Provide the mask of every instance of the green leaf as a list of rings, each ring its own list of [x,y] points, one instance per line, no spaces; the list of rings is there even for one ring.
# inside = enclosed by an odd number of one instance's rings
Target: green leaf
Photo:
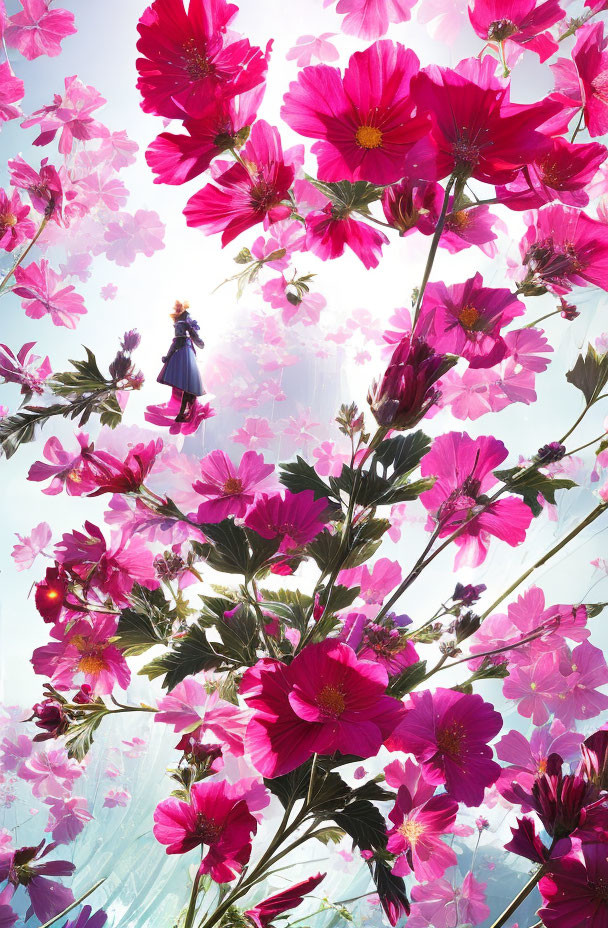
[[[584,604],[584,607],[587,613],[587,618],[594,618],[598,615],[608,606],[608,602],[600,602],[602,603]]]
[[[368,861],[368,866],[377,889],[379,897],[385,904],[390,902],[395,908],[399,909],[403,912],[409,912],[409,905],[404,881],[402,877],[394,875],[391,871],[393,866],[381,857],[377,857],[372,861]]]
[[[160,588],[155,590],[149,590],[136,583],[129,595],[131,606],[120,613],[114,642],[127,657],[141,654],[156,644],[167,644],[172,628],[174,615]]]
[[[189,675],[193,675],[205,670],[225,671],[234,667],[222,655],[217,653],[208,641],[204,629],[197,624],[189,628],[184,637],[178,640],[171,650],[147,664],[138,672],[152,680],[164,674],[163,688],[170,690]]]
[[[256,619],[250,608],[242,603],[238,611],[228,618],[223,617],[217,621],[215,627],[222,641],[222,645],[217,647],[217,651],[236,664],[247,666],[253,665],[256,661],[256,650],[259,644],[258,629]]]
[[[393,505],[397,503],[415,500],[423,493],[427,491],[433,487],[436,480],[436,477],[426,477],[412,482],[408,481],[407,475],[404,475],[397,478],[387,490],[376,502],[377,505]]]
[[[352,211],[369,213],[368,205],[380,199],[385,188],[365,181],[359,181],[352,183],[346,180],[332,183],[325,183],[307,175],[308,180],[324,195],[329,199],[336,210],[340,213],[347,214]]]
[[[399,699],[416,688],[424,680],[426,673],[427,665],[427,661],[420,661],[408,667],[398,675],[392,678],[389,682],[387,690],[387,694]]]
[[[608,382],[608,353],[601,354],[589,343],[586,356],[579,355],[575,364],[571,371],[567,372],[566,379],[582,392],[588,405],[594,402],[599,396]]]
[[[211,548],[205,545],[201,546],[205,549],[204,559],[213,567],[223,572],[247,575],[250,567],[250,557],[247,536],[244,529],[236,525],[233,519],[228,518],[217,524],[202,524],[201,529],[206,537],[212,544]]]
[[[69,757],[74,758],[79,761],[83,760],[90,749],[93,742],[93,736],[107,712],[105,707],[100,707],[100,711],[94,711],[88,710],[86,716],[83,721],[70,726],[69,730],[67,734],[65,744]]]
[[[419,430],[405,435],[398,435],[384,440],[375,452],[373,460],[381,465],[384,469],[393,468],[393,476],[409,475],[412,471],[418,467],[423,457],[428,453],[431,443],[430,439],[423,431]]]
[[[339,497],[335,496],[331,489],[316,472],[314,468],[298,455],[295,462],[284,463],[280,464],[281,470],[279,476],[280,481],[291,493],[297,493],[307,490],[312,490],[315,499],[326,498],[333,498],[340,502]]]
[[[520,468],[516,467],[508,469],[495,471],[495,476],[500,480],[509,484],[509,491],[521,496],[537,518],[544,509],[537,499],[539,492],[548,503],[555,504],[555,494],[557,490],[574,488],[577,484],[571,480],[564,478],[550,478],[537,469],[533,469],[514,479]]]
[[[384,817],[374,805],[368,800],[357,799],[348,803],[342,811],[334,812],[331,817],[339,827],[343,829],[352,839],[355,846],[365,850],[380,850],[385,848],[387,840],[386,831],[386,823]]]
[[[315,837],[320,841],[327,846],[331,843],[335,844],[339,844],[346,833],[341,829],[337,827],[331,827],[331,826],[315,832]]]

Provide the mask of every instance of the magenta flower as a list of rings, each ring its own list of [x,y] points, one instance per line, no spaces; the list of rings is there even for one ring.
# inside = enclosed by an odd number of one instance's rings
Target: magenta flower
[[[8,61],[5,61],[0,64],[0,123],[14,119],[21,115],[21,110],[17,103],[23,99],[25,90],[23,82],[15,76]]]
[[[422,459],[421,472],[423,476],[433,476],[437,478],[433,488],[421,494],[420,500],[431,515],[429,525],[439,528],[439,537],[444,537],[467,524],[455,540],[459,550],[455,563],[456,568],[467,562],[476,567],[485,559],[491,537],[496,537],[515,547],[524,541],[527,529],[533,517],[531,509],[518,497],[508,496],[491,503],[482,511],[478,500],[498,481],[492,472],[509,454],[503,443],[490,436],[473,439],[466,433],[451,432],[440,436],[434,441],[430,452]]]
[[[30,61],[43,55],[54,57],[60,54],[63,39],[77,32],[74,23],[74,16],[70,11],[63,9],[50,9],[51,0],[19,0],[22,10],[12,15],[9,19],[4,38],[9,47],[16,48]]]
[[[70,285],[59,288],[61,277],[49,265],[47,259],[41,259],[40,264],[32,263],[26,267],[20,266],[15,269],[14,276],[17,285],[13,288],[13,292],[22,298],[22,307],[30,318],[38,319],[49,313],[54,325],[74,329],[78,321],[78,316],[87,313],[83,297],[75,292],[75,288]]]
[[[424,776],[432,784],[444,784],[449,796],[470,806],[477,806],[483,801],[484,791],[496,781],[500,773],[500,767],[492,759],[492,748],[486,743],[498,734],[502,725],[502,716],[479,696],[438,688],[433,695],[430,690],[411,694],[407,713],[387,741],[388,750],[402,750],[413,754],[421,765]]]
[[[589,201],[589,196],[585,189],[591,182],[606,157],[606,147],[597,143],[581,144],[572,144],[561,137],[551,139],[551,149],[534,161],[511,183],[497,188],[497,195],[501,203],[514,210],[520,210],[537,208],[553,201],[558,200],[570,206],[585,206]]]
[[[166,799],[159,804],[154,813],[154,835],[161,844],[167,845],[166,854],[182,854],[205,844],[208,849],[200,864],[199,873],[209,873],[212,879],[219,883],[232,881],[248,861],[251,853],[251,836],[257,832],[257,822],[250,810],[240,783],[232,785],[226,781],[214,782],[205,781],[191,784],[189,803],[173,798]]]
[[[202,736],[207,730],[214,739],[226,745],[233,756],[242,756],[244,752],[244,742],[249,713],[243,711],[219,697],[217,690],[208,693],[202,684],[190,676],[180,683],[158,701],[158,711],[155,716],[155,721],[173,725],[175,733],[186,732],[196,738],[198,731]]]
[[[576,928],[583,923],[590,928],[604,928],[608,918],[608,903],[606,897],[606,886],[608,879],[608,846],[605,842],[597,843],[583,843],[566,855],[551,861],[550,872],[545,874],[539,882],[539,888],[543,901],[543,906],[538,913],[547,928]]]
[[[22,203],[17,191],[13,191],[10,199],[5,191],[0,188],[0,249],[10,252],[23,242],[32,238],[36,230],[35,224],[27,217],[31,209]]]
[[[429,180],[438,180],[454,173],[464,177],[473,177],[491,184],[507,183],[516,177],[521,167],[549,148],[549,141],[537,128],[559,109],[559,104],[549,100],[530,105],[514,105],[509,100],[507,86],[499,83],[483,64],[478,64],[476,81],[470,69],[465,74],[432,64],[412,80],[412,94],[420,112],[431,114],[431,133],[417,144],[408,157],[408,173]]]
[[[215,184],[209,184],[189,199],[184,212],[188,225],[192,227],[202,227],[207,233],[222,232],[222,246],[226,245],[244,231],[261,222],[267,225],[290,216],[291,208],[286,202],[295,174],[294,166],[284,156],[278,130],[261,119],[254,124],[248,143],[241,150],[241,157],[246,166],[237,162],[215,178]]]
[[[395,699],[385,695],[388,677],[385,669],[378,664],[359,660],[352,649],[344,644],[329,640],[306,646],[289,666],[275,660],[263,659],[245,672],[241,685],[241,692],[254,713],[248,726],[246,744],[256,769],[265,776],[274,777],[287,773],[306,761],[314,753],[331,754],[337,751],[362,757],[374,756],[403,715],[402,705]]]
[[[169,402],[165,404],[151,405],[146,407],[144,417],[147,422],[162,427],[169,427],[169,434],[182,434],[186,435],[196,433],[202,422],[214,416],[215,412],[209,403],[200,403],[197,398],[191,405],[184,421],[176,423],[175,419],[181,407],[181,391],[174,388]]]
[[[415,0],[339,0],[335,11],[340,14],[345,14],[341,27],[343,32],[366,39],[374,39],[386,34],[390,23],[402,23],[410,20],[412,9],[415,5]]]
[[[583,109],[585,124],[591,137],[603,136],[608,130],[608,105],[606,101],[605,76],[608,69],[608,52],[606,48],[607,39],[604,34],[604,22],[598,22],[581,26],[576,32],[577,37],[571,59],[560,58],[552,67],[556,81],[556,93],[551,95],[557,99],[567,114]]]
[[[15,355],[6,345],[0,344],[0,375],[8,382],[21,384],[21,393],[26,395],[34,393],[40,395],[44,392],[44,383],[52,372],[48,355],[40,364],[41,358],[31,352],[37,342],[30,342],[24,344]]]
[[[550,57],[559,47],[548,30],[552,26],[563,19],[565,15],[557,0],[545,0],[539,4],[536,0],[481,0],[472,0],[468,10],[471,23],[477,34],[486,41],[502,43],[508,41],[538,54],[541,62]]]
[[[248,917],[257,928],[268,928],[279,915],[300,905],[306,895],[317,887],[322,881],[326,875],[320,873],[271,896],[259,902],[254,908],[245,911],[244,915]]]
[[[265,89],[263,85],[235,98],[218,97],[210,100],[202,114],[196,119],[189,118],[184,120],[183,125],[188,135],[163,132],[151,143],[146,152],[146,161],[156,177],[154,182],[176,185],[185,183],[207,170],[213,159],[230,148],[239,147],[254,121]]]
[[[11,928],[18,920],[19,916],[14,912],[9,903],[14,892],[15,887],[9,883],[0,893],[0,928]]]
[[[262,537],[270,539],[279,537],[281,541],[278,549],[279,553],[286,553],[307,543],[317,536],[324,529],[324,523],[319,517],[327,510],[328,500],[324,498],[315,499],[313,491],[307,490],[295,494],[285,489],[284,494],[260,494],[245,516],[244,524]]]
[[[355,219],[348,213],[343,215],[329,203],[323,209],[309,212],[306,218],[306,250],[311,251],[323,260],[331,260],[341,256],[347,246],[351,249],[368,269],[378,265],[382,250],[382,246],[388,243],[388,238],[381,232],[362,222]]]
[[[413,903],[410,917],[408,921],[408,928],[429,928],[430,924],[436,928],[456,928],[461,925],[481,925],[490,914],[490,909],[485,903],[485,884],[476,880],[470,871],[465,877],[461,886],[455,886],[453,882],[443,879],[436,880],[423,886],[415,885],[412,889],[412,899]]]
[[[274,469],[274,465],[264,463],[263,456],[253,451],[245,451],[237,469],[225,452],[215,450],[202,459],[200,463],[202,479],[193,483],[193,489],[206,500],[198,507],[197,518],[199,522],[217,523],[229,516],[243,517],[249,505],[254,502],[255,489],[265,483]]]
[[[397,345],[381,381],[374,381],[368,393],[368,400],[373,414],[379,425],[396,429],[411,429],[420,421],[437,401],[441,395],[436,386],[437,382],[455,363],[455,359],[438,353],[422,338],[406,334]]]
[[[142,56],[136,63],[139,76],[137,86],[142,96],[142,110],[170,118],[199,117],[209,100],[217,96],[232,97],[252,89],[264,81],[270,48],[264,54],[260,48],[251,45],[247,39],[239,39],[228,27],[239,8],[222,0],[196,0],[190,3],[186,12],[183,0],[155,0],[141,15],[138,26],[139,38],[137,47]]]
[[[396,675],[418,661],[418,655],[412,642],[404,638],[403,628],[397,625],[395,619],[390,616],[385,617],[380,625],[375,623],[364,614],[355,612],[345,615],[343,626],[338,637],[352,648],[360,659],[377,662],[384,667],[389,675]]]
[[[62,860],[44,861],[45,856],[54,849],[55,845],[50,843],[45,849],[45,840],[36,847],[23,847],[10,851],[0,851],[0,882],[8,881],[14,888],[23,885],[30,898],[30,906],[25,916],[27,921],[33,914],[43,924],[58,915],[74,901],[73,892],[60,883],[47,877],[62,877],[71,876],[75,869],[75,864]]]
[[[86,464],[86,480],[89,488],[94,490],[88,493],[89,496],[96,496],[107,493],[128,494],[137,492],[140,488],[151,471],[164,446],[161,438],[150,442],[146,445],[139,443],[130,448],[124,461],[105,451],[94,451],[87,455]]]
[[[564,692],[564,681],[559,674],[556,656],[551,652],[543,654],[527,666],[520,666],[512,667],[503,685],[503,694],[505,698],[516,700],[518,711],[522,716],[532,719],[534,725],[542,725],[549,719],[550,707],[552,699],[560,700]]]
[[[551,205],[530,215],[528,219],[528,229],[519,246],[523,264],[528,273],[523,286],[530,280],[532,284],[543,286],[557,294],[567,294],[573,285],[584,286],[590,283],[608,291],[608,225],[591,218],[579,210],[559,205]]]
[[[495,243],[498,237],[494,229],[496,227],[503,231],[507,231],[504,223],[491,213],[487,204],[476,207],[453,211],[448,214],[439,244],[441,248],[445,248],[451,255],[474,245],[479,247],[482,252],[490,257],[494,257],[499,252]]]
[[[456,354],[464,357],[472,368],[492,367],[506,356],[507,346],[499,331],[517,316],[525,313],[525,306],[510,290],[484,287],[481,274],[477,274],[462,284],[456,284],[448,287],[443,283],[428,284],[425,293],[420,324],[425,331],[428,343],[439,352]]]
[[[588,641],[584,641],[570,652],[568,648],[564,648],[559,656],[559,671],[563,679],[562,692],[551,697],[551,707],[556,716],[568,727],[575,725],[575,720],[593,718],[608,708],[608,696],[597,689],[608,683],[608,666],[602,650],[594,646]]]
[[[51,478],[51,484],[41,491],[47,495],[57,495],[65,488],[67,494],[71,496],[80,496],[88,492],[95,487],[89,476],[87,463],[93,446],[89,444],[89,436],[85,433],[80,432],[75,435],[78,445],[78,452],[72,452],[66,451],[57,437],[53,436],[46,441],[43,450],[43,455],[49,463],[37,461],[30,468],[27,479],[36,482],[40,482]]]
[[[419,69],[419,61],[413,51],[387,39],[351,56],[343,77],[338,69],[323,65],[304,68],[285,96],[281,116],[291,127],[302,136],[319,139],[311,149],[318,159],[318,176],[324,181],[361,180],[382,184],[394,182],[404,175],[404,157],[428,129],[427,117],[414,116],[415,105],[410,95],[410,82]]]
[[[122,651],[110,642],[116,631],[116,617],[99,614],[96,618],[94,627],[85,618],[72,624],[67,631],[55,628],[55,637],[62,639],[58,647],[37,648],[34,652],[32,660],[36,674],[47,674],[63,688],[73,685],[74,677],[78,674],[84,674],[84,681],[91,689],[91,693],[95,696],[110,694],[116,685],[123,689],[128,687],[131,675]]]
[[[62,212],[64,195],[62,179],[56,169],[48,163],[48,158],[42,159],[39,172],[25,162],[21,157],[17,156],[7,162],[11,177],[11,185],[25,190],[28,194],[34,208],[48,219],[52,218],[56,223],[62,223]]]
[[[441,877],[447,868],[457,864],[456,852],[442,840],[442,835],[451,830],[458,810],[458,803],[446,795],[433,796],[417,806],[406,786],[401,786],[398,791],[396,804],[388,815],[394,826],[388,833],[387,851],[399,856],[393,868],[394,873],[403,876],[413,871],[417,880],[424,881]]]
[[[442,207],[444,192],[442,187],[438,183],[426,181],[415,181],[410,178],[406,178],[398,184],[393,184],[385,189],[382,196],[382,206],[386,220],[404,236],[415,229],[426,235],[432,235],[436,224],[433,220],[438,218]]]
[[[518,782],[525,790],[530,790],[536,777],[546,772],[548,760],[551,754],[557,754],[569,763],[574,762],[580,755],[583,736],[579,733],[567,731],[561,722],[557,721],[550,725],[534,729],[529,741],[518,731],[512,730],[502,737],[496,746],[497,757],[511,766],[504,767],[497,783],[498,790],[510,802],[521,802],[521,798],[516,797],[511,788],[513,782]]]
[[[49,820],[44,832],[51,832],[53,840],[56,844],[70,844],[82,831],[87,823],[93,819],[93,815],[87,810],[87,801],[84,797],[72,797],[65,799],[51,799],[50,803]]]

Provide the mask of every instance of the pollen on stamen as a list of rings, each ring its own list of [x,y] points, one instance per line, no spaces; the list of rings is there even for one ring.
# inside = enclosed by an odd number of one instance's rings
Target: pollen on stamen
[[[361,148],[370,149],[374,149],[382,147],[383,136],[381,130],[376,127],[364,125],[359,127],[356,132],[355,137],[357,143]]]

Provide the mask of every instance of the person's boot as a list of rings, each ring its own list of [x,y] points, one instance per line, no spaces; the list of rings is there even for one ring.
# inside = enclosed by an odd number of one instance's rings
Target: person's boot
[[[174,421],[180,423],[187,421],[187,414],[186,409],[189,404],[189,394],[183,392],[182,396],[180,409]]]

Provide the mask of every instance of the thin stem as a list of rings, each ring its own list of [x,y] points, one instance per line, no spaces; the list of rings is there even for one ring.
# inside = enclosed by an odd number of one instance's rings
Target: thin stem
[[[608,438],[608,432],[604,432],[602,435],[598,436],[582,445],[568,452],[566,456],[571,456],[588,447],[604,439]]]
[[[446,186],[443,203],[431,244],[422,280],[416,302],[412,327],[412,334],[413,334],[419,317],[425,290],[430,276],[440,240],[444,227],[447,214],[451,191],[456,179],[453,174],[451,175]]]
[[[194,880],[189,903],[188,909],[184,923],[184,928],[192,928],[196,910],[196,902],[201,874],[198,871]]]
[[[313,756],[312,761],[306,802],[309,806],[311,801],[314,787],[318,755],[316,752]]]
[[[370,214],[361,212],[359,213],[366,221],[370,221],[377,225],[390,229],[394,231],[399,231],[392,225],[384,221],[378,219]]]
[[[575,140],[577,135],[581,130],[584,119],[584,109],[582,106],[581,109],[578,121],[571,138],[569,143],[573,143]]]
[[[525,329],[533,328],[541,322],[557,314],[561,314],[562,308],[560,307],[536,319],[532,322],[528,324],[523,327]]]
[[[589,402],[591,403],[587,403],[583,410],[569,430],[559,439],[559,444],[563,444],[566,439],[571,435],[582,421],[585,416],[592,406],[594,401]]]
[[[492,604],[482,615],[482,621],[486,619],[508,596],[538,568],[542,566],[583,531],[589,525],[598,519],[608,508],[608,502],[602,502],[580,523],[570,532],[529,568],[495,600]]]
[[[48,221],[47,217],[44,217],[33,238],[26,249],[19,257],[13,265],[0,284],[0,294],[3,292],[8,282],[13,275],[15,271],[22,263],[40,237]]]
[[[66,915],[92,894],[96,889],[104,883],[106,878],[103,878],[98,881],[86,892],[73,902],[66,908],[39,927],[42,928],[50,928],[50,926],[54,924]]]
[[[424,568],[436,554],[425,560],[439,534],[439,527],[437,527],[432,534],[428,543],[416,562],[414,566],[407,576],[385,604],[382,607],[374,620],[377,623],[386,615],[401,596],[415,580]],[[437,551],[437,553],[445,547],[445,542]],[[428,622],[427,625],[432,623]]]
[[[545,868],[543,864],[535,873],[528,882],[498,918],[492,924],[491,928],[501,928],[514,913],[518,909],[521,904],[533,890],[545,872]]]

